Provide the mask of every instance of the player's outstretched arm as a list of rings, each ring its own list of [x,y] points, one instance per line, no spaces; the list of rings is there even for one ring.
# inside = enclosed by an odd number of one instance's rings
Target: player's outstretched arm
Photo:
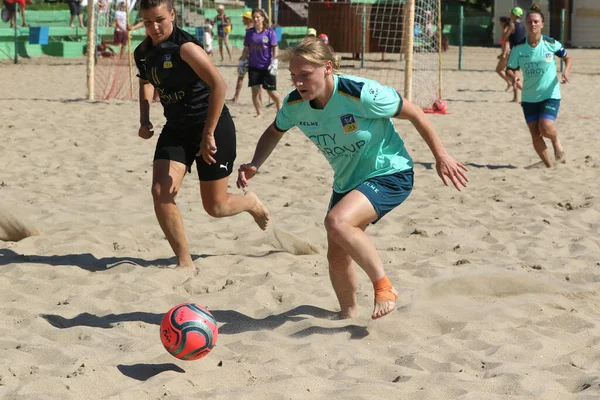
[[[568,55],[562,58],[565,63],[565,67],[563,72],[562,75],[561,83],[565,84],[566,83],[570,83],[570,72],[572,65],[572,58]]]
[[[430,149],[436,160],[436,170],[442,181],[447,186],[451,181],[455,188],[460,191],[467,184],[468,180],[466,173],[467,169],[463,164],[457,161],[447,153],[442,143],[424,112],[417,106],[407,100],[404,100],[400,114],[398,116],[399,119],[409,120],[417,130]]]
[[[285,133],[278,131],[275,127],[275,123],[272,123],[265,131],[260,138],[257,144],[253,158],[250,163],[241,165],[238,172],[237,187],[244,190],[248,185],[248,180],[253,177],[261,166],[267,159],[273,151]]]

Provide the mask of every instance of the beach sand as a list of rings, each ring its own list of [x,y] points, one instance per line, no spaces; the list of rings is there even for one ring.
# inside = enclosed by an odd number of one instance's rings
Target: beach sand
[[[272,224],[264,233],[247,214],[221,219],[211,218],[203,211],[195,173],[185,179],[178,200],[197,270],[195,274],[169,270],[175,260],[154,215],[150,193],[151,165],[156,138],[145,141],[137,137],[138,104],[126,101],[86,102],[85,59],[25,58],[18,65],[1,62],[0,121],[0,206],[40,231],[38,236],[0,243],[0,399],[366,399],[486,399],[600,399],[600,143],[596,136],[600,118],[595,106],[600,87],[599,51],[573,49],[572,85],[564,86],[558,126],[568,163],[552,169],[540,168],[520,109],[494,72],[497,49],[466,48],[463,71],[457,71],[457,49],[445,54],[444,95],[450,114],[429,116],[450,154],[468,166],[470,183],[461,193],[442,184],[434,169],[432,154],[408,121],[395,122],[415,162],[416,187],[406,202],[368,230],[400,295],[395,313],[372,322],[372,286],[364,273],[359,271],[359,318],[337,321],[338,304],[328,277],[324,218],[331,191],[332,173],[325,159],[298,130],[289,131],[251,185],[271,212]],[[218,345],[201,361],[184,362],[171,357],[161,345],[158,326],[165,311],[182,302],[194,302],[211,310],[219,324]],[[250,161],[259,136],[275,116],[274,107],[265,108],[265,118],[256,121],[248,89],[244,88],[240,105],[230,106],[238,131],[238,164]],[[230,98],[235,86],[235,66],[219,67],[228,82]],[[160,104],[152,104],[152,121],[158,131],[164,122]],[[229,185],[238,194],[233,174]]]

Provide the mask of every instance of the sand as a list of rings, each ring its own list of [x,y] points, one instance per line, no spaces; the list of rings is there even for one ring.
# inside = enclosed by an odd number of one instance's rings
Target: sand
[[[416,185],[408,201],[368,230],[400,295],[395,313],[372,322],[372,286],[361,270],[358,319],[336,320],[338,305],[327,274],[324,221],[333,176],[324,158],[298,130],[286,136],[251,185],[272,213],[272,225],[263,233],[247,214],[224,219],[210,218],[202,208],[196,175],[187,176],[178,199],[197,270],[195,274],[169,270],[175,260],[153,213],[150,191],[151,163],[156,137],[146,142],[137,137],[138,105],[127,101],[85,102],[85,59],[23,58],[18,66],[2,61],[0,101],[0,207],[40,234],[17,241],[0,241],[0,399],[427,399],[600,399],[600,142],[596,139],[600,118],[595,106],[600,87],[599,51],[573,50],[572,84],[564,87],[558,126],[568,163],[552,169],[540,168],[519,108],[494,72],[497,49],[465,48],[464,70],[459,72],[455,47],[445,57],[444,92],[450,114],[429,116],[450,153],[469,167],[470,186],[461,192],[443,185],[432,167],[433,157],[409,122],[395,122],[415,161]],[[161,345],[158,325],[164,313],[176,304],[191,301],[210,309],[220,327],[217,346],[205,359],[185,363],[170,356]],[[248,89],[244,89],[240,105],[230,107],[238,129],[238,164],[249,161],[259,136],[275,115],[271,106],[262,120],[255,120]],[[236,73],[233,64],[220,67],[232,96]],[[157,128],[165,122],[159,104],[152,104],[152,120]],[[239,193],[232,178],[231,190]]]

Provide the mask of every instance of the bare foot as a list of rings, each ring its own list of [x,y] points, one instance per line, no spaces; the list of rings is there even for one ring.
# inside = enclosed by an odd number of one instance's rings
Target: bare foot
[[[565,162],[566,164],[566,158],[565,153],[564,151],[560,151],[555,153],[555,160],[557,164],[560,163],[564,164]]]
[[[236,104],[238,103],[237,99],[233,98],[233,99],[226,100],[226,102],[232,104]]]
[[[255,203],[253,207],[248,211],[252,216],[261,230],[266,230],[270,220],[270,216],[267,209],[259,199],[255,193],[248,191],[244,195],[254,199]]]
[[[262,118],[262,114],[258,114],[257,113],[256,118]]]
[[[372,316],[371,319],[377,319],[382,317],[394,311],[396,302],[395,301],[398,295],[398,293],[392,286],[391,290],[384,292],[378,292],[376,295],[376,299]]]
[[[196,269],[196,268],[192,261],[191,263],[179,263],[173,268],[174,270],[187,271],[195,271]]]

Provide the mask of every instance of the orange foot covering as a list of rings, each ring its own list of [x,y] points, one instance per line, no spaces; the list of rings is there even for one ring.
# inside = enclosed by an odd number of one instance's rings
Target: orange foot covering
[[[397,295],[393,291],[393,287],[390,281],[387,276],[385,276],[374,283],[375,295],[375,302],[382,302],[389,301],[396,302]]]

